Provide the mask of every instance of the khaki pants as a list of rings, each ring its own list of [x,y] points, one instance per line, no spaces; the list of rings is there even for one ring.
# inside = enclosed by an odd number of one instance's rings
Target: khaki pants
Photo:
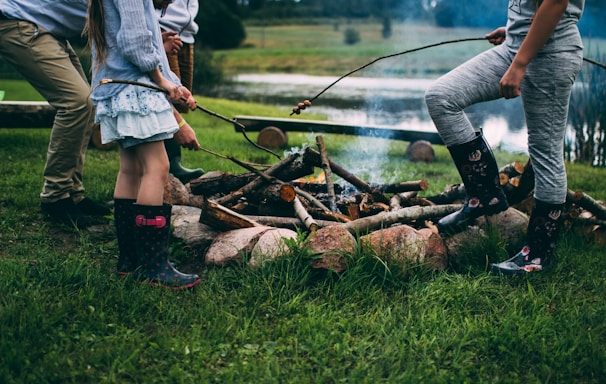
[[[71,196],[77,204],[83,197],[84,189],[82,182],[82,175],[86,149],[91,136],[94,116],[94,107],[89,98],[90,86],[77,56],[67,40],[59,40],[42,28],[33,23],[17,20],[2,20],[0,22],[0,55],[14,67],[57,111],[51,133],[43,176],[44,184],[40,195],[42,202],[51,203]]]

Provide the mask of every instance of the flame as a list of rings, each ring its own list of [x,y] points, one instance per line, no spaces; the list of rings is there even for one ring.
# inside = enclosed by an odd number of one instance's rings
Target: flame
[[[295,181],[298,182],[303,183],[307,183],[322,184],[326,183],[326,176],[323,170],[316,178],[314,175],[310,175],[309,177],[296,179]]]

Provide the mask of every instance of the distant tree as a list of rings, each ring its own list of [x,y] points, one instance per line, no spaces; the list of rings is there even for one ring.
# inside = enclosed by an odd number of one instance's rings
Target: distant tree
[[[358,44],[357,43],[361,40],[359,31],[353,28],[347,28],[344,32],[344,40],[345,44],[350,45]]]
[[[388,39],[391,37],[392,33],[391,19],[387,16],[386,15],[383,19],[383,22],[382,35],[384,39]]]
[[[202,47],[216,49],[225,49],[236,48],[243,42],[246,37],[246,33],[243,25],[239,17],[228,8],[223,1],[211,0],[200,0],[200,11],[196,19],[200,28],[197,37],[197,41]]]

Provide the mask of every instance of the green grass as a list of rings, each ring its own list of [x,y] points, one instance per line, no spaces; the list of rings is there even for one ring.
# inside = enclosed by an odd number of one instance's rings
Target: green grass
[[[475,257],[439,274],[417,269],[406,275],[359,251],[348,256],[348,268],[342,274],[310,269],[305,250],[294,244],[295,254],[253,270],[241,266],[196,268],[203,278],[202,284],[190,292],[174,292],[145,286],[113,274],[118,249],[111,225],[80,232],[50,225],[39,216],[39,197],[49,129],[0,129],[0,307],[0,383],[158,382],[195,383],[466,383],[600,383],[606,381],[605,262],[603,247],[573,232],[565,232],[557,250],[558,265],[551,271],[519,279],[501,278],[485,273],[485,259],[496,261],[495,242],[477,247]],[[371,145],[386,144],[389,152],[379,167],[399,181],[429,179],[431,194],[441,191],[446,184],[460,182],[446,150],[436,145],[437,161],[426,166],[404,160],[405,143],[363,139]],[[205,148],[246,161],[275,163],[271,155],[254,149],[231,125],[196,110],[187,115]],[[90,197],[103,201],[110,200],[118,163],[117,152],[89,148],[84,179]],[[569,163],[569,188],[582,190],[598,199],[606,199],[603,182],[605,170]],[[289,112],[266,106],[217,99],[197,98],[203,106],[226,116],[253,114],[283,117]],[[232,162],[203,152],[184,151],[183,165],[213,170],[244,172]],[[359,144],[351,137],[325,135],[330,158],[350,169],[348,153]],[[35,94],[24,82],[1,81],[7,99],[37,99]],[[200,261],[173,242],[173,259],[187,271]],[[288,135],[292,146],[315,143],[312,135],[296,134]],[[500,164],[525,158],[515,154],[496,152]]]

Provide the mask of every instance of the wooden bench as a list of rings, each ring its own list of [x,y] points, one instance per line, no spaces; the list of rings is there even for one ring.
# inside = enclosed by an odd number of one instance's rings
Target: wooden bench
[[[258,144],[269,147],[281,147],[287,144],[287,132],[312,132],[338,134],[384,138],[413,142],[420,140],[428,141],[432,144],[443,145],[443,142],[437,132],[404,129],[390,126],[365,126],[325,121],[311,120],[304,120],[293,118],[277,118],[257,116],[246,116],[242,115],[233,117],[235,121],[234,126],[237,133],[242,130],[239,124],[243,125],[247,132],[259,132],[257,140]]]
[[[0,128],[52,128],[54,120],[57,111],[46,101],[0,101]],[[102,144],[99,126],[95,124],[91,138],[91,144],[97,148],[102,149],[109,149],[114,147],[115,143]]]

